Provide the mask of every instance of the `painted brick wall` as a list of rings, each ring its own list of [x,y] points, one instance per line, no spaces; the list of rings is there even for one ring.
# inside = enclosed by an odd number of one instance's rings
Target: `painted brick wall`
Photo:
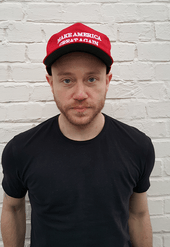
[[[49,87],[45,79],[45,71],[42,61],[45,55],[45,49],[46,43],[50,36],[71,24],[75,22],[82,22],[104,33],[110,37],[112,44],[112,54],[115,61],[112,69],[113,79],[108,93],[104,112],[118,119],[136,127],[143,131],[152,138],[156,153],[156,163],[151,178],[151,186],[148,192],[148,198],[154,238],[154,247],[170,247],[170,241],[170,0],[164,0],[92,0],[18,0],[0,0],[0,156],[6,143],[16,134],[34,126],[48,118],[58,113]],[[30,206],[27,198],[27,223],[26,246],[29,246],[30,222]],[[0,208],[2,208],[3,192],[0,187]],[[0,240],[0,247],[4,246]]]

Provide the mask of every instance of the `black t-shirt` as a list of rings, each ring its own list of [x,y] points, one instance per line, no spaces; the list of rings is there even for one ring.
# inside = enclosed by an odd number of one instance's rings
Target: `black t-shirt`
[[[6,193],[11,197],[20,198],[24,197],[28,190],[32,210],[31,215],[31,247],[114,247],[127,247],[131,246],[128,228],[129,206],[129,199],[133,192],[141,193],[146,191],[150,187],[149,179],[154,163],[154,150],[150,138],[135,128],[127,125],[105,115],[105,124],[98,136],[90,140],[84,141],[76,141],[66,138],[61,132],[58,125],[58,116],[52,118],[29,130],[14,137],[6,146],[3,153],[2,158],[3,171],[4,175],[2,185]]]

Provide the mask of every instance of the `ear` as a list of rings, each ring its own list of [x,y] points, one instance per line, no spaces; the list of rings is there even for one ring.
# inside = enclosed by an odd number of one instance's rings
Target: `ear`
[[[51,88],[52,93],[54,93],[53,86],[53,80],[52,76],[51,76],[48,74],[46,74],[46,79],[49,84]]]
[[[106,76],[106,88],[108,92],[110,82],[112,78],[112,73],[110,71]]]

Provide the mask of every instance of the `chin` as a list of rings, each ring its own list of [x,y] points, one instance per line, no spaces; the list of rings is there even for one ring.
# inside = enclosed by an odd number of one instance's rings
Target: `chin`
[[[84,115],[74,116],[73,115],[71,116],[65,115],[65,117],[69,123],[75,126],[80,127],[84,127],[88,125],[93,122],[94,118],[96,117],[94,116],[84,116],[86,115],[82,116]]]

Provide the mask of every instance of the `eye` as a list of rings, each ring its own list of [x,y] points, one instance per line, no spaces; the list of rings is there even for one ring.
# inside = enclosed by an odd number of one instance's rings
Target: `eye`
[[[96,81],[96,79],[92,77],[88,79],[88,82],[92,83]]]
[[[65,79],[62,81],[66,84],[68,84],[72,81],[69,79]]]

